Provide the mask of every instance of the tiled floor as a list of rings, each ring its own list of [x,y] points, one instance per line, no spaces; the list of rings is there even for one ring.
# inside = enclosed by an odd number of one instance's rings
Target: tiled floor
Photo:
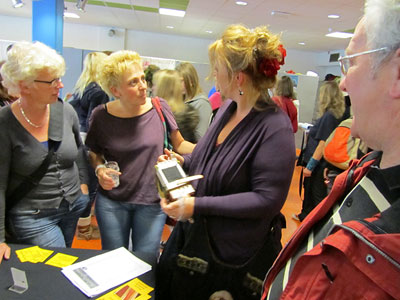
[[[300,224],[300,222],[293,220],[292,217],[293,214],[298,214],[301,209],[301,201],[298,190],[299,179],[301,168],[296,166],[293,176],[292,181],[287,199],[283,208],[281,212],[285,215],[287,228],[282,231],[282,245],[286,244],[290,237]],[[78,240],[75,236],[72,246],[73,248],[96,249],[101,249],[101,240]],[[162,240],[166,240],[170,234],[170,230],[167,225],[164,229]],[[95,218],[93,217],[92,223],[96,224]]]

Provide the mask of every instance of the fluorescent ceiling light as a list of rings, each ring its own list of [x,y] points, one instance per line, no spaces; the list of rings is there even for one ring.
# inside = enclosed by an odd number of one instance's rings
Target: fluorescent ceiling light
[[[305,42],[300,42],[297,44],[301,45],[305,45]]]
[[[206,30],[206,33],[210,33],[210,34],[214,32],[210,30]]]
[[[76,19],[80,18],[80,16],[74,13],[66,12],[64,12],[64,17],[69,18],[76,18]]]
[[[159,8],[159,13],[163,15],[175,16],[178,17],[184,17],[185,15],[185,11],[172,9],[163,8]]]
[[[19,8],[23,6],[24,6],[24,2],[21,0],[12,0],[12,6],[15,8]]]
[[[237,1],[235,2],[237,5],[244,6],[248,5],[248,3],[244,1]]]
[[[328,14],[328,18],[335,19],[340,18],[340,16],[335,14],[330,14],[329,16]]]
[[[174,27],[174,26],[167,25],[166,28],[171,29],[175,28]]]
[[[328,37],[339,38],[350,38],[354,35],[353,33],[343,32],[333,32],[325,35]]]

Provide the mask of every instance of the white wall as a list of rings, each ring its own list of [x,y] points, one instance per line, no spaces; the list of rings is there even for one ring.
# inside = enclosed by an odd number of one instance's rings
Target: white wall
[[[145,32],[141,31],[127,30],[126,48],[137,51],[141,55],[174,59],[185,61],[201,63],[208,63],[208,46],[214,41],[212,40],[204,39],[173,35]]]
[[[68,47],[88,50],[105,51],[105,50],[114,51],[124,49],[125,45],[125,29],[117,28],[112,28],[116,31],[114,36],[109,36],[110,27],[93,26],[89,25],[76,24],[68,23],[64,23],[64,27],[63,46]]]
[[[32,38],[32,24],[31,19],[25,18],[19,18],[0,15],[0,39],[3,40],[18,41],[23,40],[30,41]]]

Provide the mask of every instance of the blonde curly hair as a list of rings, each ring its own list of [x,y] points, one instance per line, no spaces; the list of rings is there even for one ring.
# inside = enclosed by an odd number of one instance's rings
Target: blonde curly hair
[[[255,107],[261,108],[266,102],[272,104],[272,101],[268,95],[268,89],[274,87],[276,80],[276,75],[267,75],[260,71],[260,65],[265,59],[283,61],[282,53],[278,50],[281,43],[279,36],[271,33],[265,26],[258,27],[254,29],[249,29],[242,25],[230,25],[224,32],[221,38],[209,46],[209,60],[213,71],[217,62],[219,62],[226,66],[229,77],[231,81],[235,72],[243,72],[249,76],[251,80],[250,86],[247,87],[248,92],[255,91],[259,93],[263,96],[264,104],[256,102]]]
[[[101,87],[110,97],[114,97],[111,88],[120,86],[123,76],[127,69],[133,65],[135,65],[142,68],[142,62],[139,54],[133,51],[127,50],[122,50],[113,53],[104,59],[101,63],[99,70],[98,79],[98,83]]]
[[[10,95],[17,96],[20,94],[20,90],[19,83],[22,81],[29,85],[32,84],[39,73],[45,70],[56,78],[61,78],[65,73],[65,62],[62,56],[58,54],[55,50],[40,42],[32,42],[23,41],[19,42],[16,42],[7,53],[7,60],[1,68],[1,75],[3,79],[2,84],[7,88]]]

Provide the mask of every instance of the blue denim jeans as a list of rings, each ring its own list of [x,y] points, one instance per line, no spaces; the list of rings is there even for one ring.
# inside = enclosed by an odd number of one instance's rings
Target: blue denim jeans
[[[89,195],[82,195],[72,204],[63,199],[59,208],[49,209],[42,209],[26,210],[16,209],[8,213],[7,217],[8,221],[8,230],[15,242],[26,244],[31,244],[43,247],[71,247],[73,240],[78,220],[89,201]]]
[[[153,255],[158,255],[159,251],[161,237],[167,216],[163,213],[159,204],[149,205],[134,204],[114,201],[106,197],[98,192],[95,204],[95,210],[101,236],[102,248],[109,250],[118,248],[122,246],[128,249],[129,245],[130,231],[131,233],[132,251],[138,253],[143,253]]]

